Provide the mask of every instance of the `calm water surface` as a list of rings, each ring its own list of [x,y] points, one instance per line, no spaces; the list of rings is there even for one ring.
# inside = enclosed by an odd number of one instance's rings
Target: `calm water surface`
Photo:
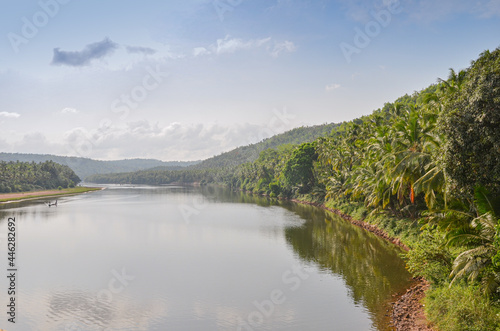
[[[313,207],[273,201],[215,188],[155,187],[110,187],[103,191],[59,199],[58,207],[48,207],[41,201],[21,203],[0,207],[0,266],[5,274],[7,267],[6,233],[8,216],[17,219],[17,309],[16,324],[7,323],[5,308],[0,316],[0,328],[10,330],[61,330],[65,331],[96,330],[235,330],[283,330],[312,331],[335,330],[390,330],[386,314],[391,296],[408,286],[410,277],[398,255],[400,251],[382,240],[328,213]],[[7,278],[0,279],[1,307],[7,306]]]

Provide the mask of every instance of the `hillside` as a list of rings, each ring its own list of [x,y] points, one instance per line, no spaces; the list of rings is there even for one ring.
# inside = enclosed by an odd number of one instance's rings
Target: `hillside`
[[[265,150],[278,148],[281,149],[290,149],[292,146],[316,140],[317,138],[329,135],[339,124],[332,123],[307,127],[299,127],[264,140],[258,143],[237,148],[233,150],[208,159],[180,170],[165,168],[155,168],[141,171],[106,174],[97,174],[87,178],[88,181],[96,183],[109,183],[122,184],[126,183],[141,184],[160,185],[175,182],[197,182],[201,181],[212,182],[217,182],[224,181],[224,178],[232,173],[236,167],[249,162],[253,162],[258,159],[260,153]]]
[[[34,162],[38,163],[47,161],[51,161],[68,166],[82,179],[95,174],[118,173],[135,171],[161,167],[162,169],[175,170],[198,163],[197,161],[187,162],[171,161],[173,162],[165,162],[153,159],[131,159],[108,161],[93,160],[88,158],[59,156],[46,154],[33,154],[11,153],[0,153],[0,161],[13,162],[17,161],[24,162]]]
[[[307,127],[299,127],[263,140],[258,143],[240,147],[205,160],[195,165],[189,167],[189,169],[208,169],[226,167],[233,167],[245,163],[255,161],[261,152],[268,149],[273,149],[283,145],[296,145],[307,142],[311,142],[322,136],[328,135],[340,124],[331,123]]]

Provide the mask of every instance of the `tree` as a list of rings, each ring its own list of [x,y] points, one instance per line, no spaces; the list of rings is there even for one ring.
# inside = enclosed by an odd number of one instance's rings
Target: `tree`
[[[474,62],[467,72],[465,82],[461,84],[461,89],[451,89],[445,104],[442,122],[447,140],[445,147],[445,168],[455,188],[463,194],[471,196],[476,186],[484,186],[490,190],[492,194],[500,195],[500,47],[492,52],[487,51],[481,54],[480,58]]]
[[[449,237],[448,245],[452,245],[465,247],[465,250],[458,255],[454,261],[450,277],[453,277],[451,284],[457,279],[464,276],[468,276],[469,281],[473,281],[481,277],[483,281],[483,287],[486,292],[491,293],[495,291],[500,285],[500,268],[498,256],[499,248],[496,244],[498,241],[498,227],[500,219],[495,214],[492,202],[489,198],[489,193],[481,187],[476,189],[474,203],[475,209],[475,213],[470,215],[470,221],[462,227],[459,227],[450,232]]]
[[[313,168],[313,162],[317,160],[317,156],[314,143],[304,143],[292,152],[292,156],[285,164],[283,172],[283,178],[285,185],[286,185],[292,188],[298,187],[300,193],[304,193],[312,188],[314,183]]]

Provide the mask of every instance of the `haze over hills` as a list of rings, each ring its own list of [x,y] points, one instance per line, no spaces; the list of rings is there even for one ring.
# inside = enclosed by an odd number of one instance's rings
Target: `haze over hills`
[[[299,127],[271,137],[263,140],[258,143],[240,147],[205,160],[189,167],[189,169],[205,169],[235,166],[248,162],[252,162],[256,160],[261,152],[267,149],[289,144],[296,145],[306,142],[311,142],[320,137],[328,135],[337,127],[341,124],[331,123],[319,125]]]
[[[172,161],[166,162],[154,159],[131,159],[107,161],[95,160],[87,158],[77,157],[58,156],[47,154],[33,154],[11,153],[0,153],[0,161],[10,161],[33,162],[38,163],[48,161],[53,161],[60,164],[69,166],[82,180],[91,175],[100,174],[126,172],[142,170],[160,167],[169,170],[177,170],[201,162],[199,161],[189,161],[185,162],[179,161]]]
[[[157,168],[125,173],[101,174],[91,176],[86,179],[90,182],[99,183],[113,183],[117,184],[134,183],[157,185],[167,184],[175,182],[187,183],[194,182],[198,182],[202,180],[220,178],[231,173],[240,165],[257,160],[261,152],[265,150],[282,148],[291,150],[293,146],[313,141],[320,137],[330,135],[340,124],[332,123],[307,127],[299,127],[266,139],[258,143],[240,147],[213,157],[196,164],[177,171],[171,171],[167,168],[157,167]]]
[[[69,166],[82,180],[93,175],[134,172],[147,170],[158,171],[169,171],[187,169],[197,170],[235,166],[248,162],[254,162],[258,157],[260,152],[267,149],[289,144],[294,145],[314,141],[316,138],[330,134],[339,124],[331,123],[307,127],[299,127],[263,140],[258,143],[240,147],[202,161],[172,161],[166,162],[154,159],[131,159],[108,161],[95,160],[87,158],[60,156],[44,154],[0,153],[0,161],[43,162],[50,160],[60,164]]]

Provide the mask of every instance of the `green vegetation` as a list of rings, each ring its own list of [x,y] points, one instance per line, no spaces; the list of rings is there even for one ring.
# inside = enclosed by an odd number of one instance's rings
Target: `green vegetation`
[[[101,174],[127,172],[153,168],[167,170],[178,170],[191,165],[199,163],[199,161],[185,162],[171,161],[173,162],[167,162],[151,159],[131,159],[111,161],[107,161],[93,160],[88,158],[76,157],[69,157],[52,155],[11,153],[0,153],[0,161],[7,161],[34,162],[38,163],[48,161],[52,161],[60,164],[69,166],[82,180],[94,174]]]
[[[64,188],[74,187],[81,179],[67,166],[61,165],[51,161],[47,161],[42,163],[29,162],[10,162],[0,161],[0,193],[7,193],[22,192],[38,190],[55,189],[59,187]]]
[[[425,300],[426,311],[428,318],[434,322],[438,330],[443,331],[452,331],[461,330],[474,331],[499,330],[499,317],[500,311],[496,305],[488,298],[481,294],[481,290],[475,286],[464,284],[460,284],[450,288],[446,287],[435,287],[428,292]]]
[[[491,330],[500,329],[500,171],[500,48],[492,52],[486,51],[466,70],[458,72],[451,70],[449,77],[419,92],[402,97],[367,116],[335,126],[330,134],[297,146],[281,145],[261,150],[259,156],[253,160],[240,156],[233,151],[220,158],[220,162],[210,161],[214,166],[203,167],[203,162],[196,169],[177,172],[143,172],[105,176],[95,176],[91,179],[102,182],[162,184],[177,181],[201,181],[228,185],[233,188],[274,197],[295,198],[324,204],[376,225],[401,240],[412,249],[406,256],[408,268],[416,276],[424,276],[433,286],[426,300],[427,313],[431,321],[441,330]],[[245,159],[250,162],[239,165]]]

